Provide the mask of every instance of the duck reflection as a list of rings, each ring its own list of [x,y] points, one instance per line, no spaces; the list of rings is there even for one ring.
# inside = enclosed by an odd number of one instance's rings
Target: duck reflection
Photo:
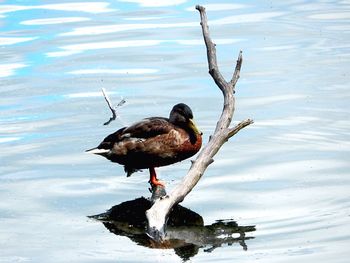
[[[255,226],[240,226],[233,220],[218,220],[214,223],[210,225],[204,225],[203,218],[198,214],[180,205],[175,206],[169,215],[166,232],[166,239],[161,243],[153,241],[146,233],[147,222],[145,212],[152,206],[152,201],[142,197],[134,200],[124,202],[114,206],[106,212],[95,216],[89,217],[101,221],[108,230],[114,234],[127,237],[139,245],[153,248],[174,249],[175,253],[185,261],[196,255],[201,248],[205,252],[211,252],[215,249],[225,245],[232,245],[237,244],[247,251],[247,246],[246,241],[255,238],[252,236],[247,236],[247,233],[255,231]]]

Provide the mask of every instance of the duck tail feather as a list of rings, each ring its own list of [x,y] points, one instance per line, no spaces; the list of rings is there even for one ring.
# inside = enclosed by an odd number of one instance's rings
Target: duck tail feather
[[[134,173],[139,171],[143,171],[140,169],[133,168],[125,166],[124,165],[124,170],[127,174],[127,177],[129,177]]]
[[[84,152],[89,153],[103,155],[109,152],[111,150],[107,149],[101,149],[97,148],[94,148],[87,150]]]

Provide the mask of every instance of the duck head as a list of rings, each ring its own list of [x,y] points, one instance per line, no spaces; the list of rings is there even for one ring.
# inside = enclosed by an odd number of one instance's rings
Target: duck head
[[[191,108],[187,105],[183,103],[179,103],[174,106],[170,113],[169,119],[170,123],[171,123],[184,129],[189,133],[191,142],[193,145],[196,141],[198,135],[202,135],[202,133],[197,127],[193,119],[193,114]]]

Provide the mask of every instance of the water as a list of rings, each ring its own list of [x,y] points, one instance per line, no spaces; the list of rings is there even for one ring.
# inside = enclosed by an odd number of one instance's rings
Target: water
[[[0,137],[1,150],[0,157],[0,262],[182,262],[181,258],[171,249],[153,249],[136,244],[128,238],[112,234],[101,223],[86,217],[103,212],[116,204],[143,196],[149,196],[146,171],[126,179],[122,168],[96,156],[84,154],[84,150],[96,146],[103,137],[124,125],[148,116],[167,116],[171,107],[180,101],[191,105],[198,125],[205,134],[205,142],[213,130],[221,110],[222,100],[220,92],[207,73],[206,51],[203,44],[198,14],[194,9],[195,1],[159,1],[133,0],[103,2],[53,1],[1,1],[0,6],[0,79]],[[202,247],[189,261],[201,262],[348,262],[350,201],[349,160],[349,124],[350,1],[225,1],[201,1],[206,6],[212,38],[217,44],[218,59],[221,71],[227,79],[231,77],[239,50],[243,50],[244,61],[236,95],[237,102],[234,123],[250,117],[256,122],[240,132],[223,147],[199,183],[182,204],[201,215],[207,226],[219,219],[233,219],[241,226],[256,225],[256,231],[250,233],[246,251],[238,243],[224,244],[211,252]],[[191,163],[185,162],[158,170],[170,190],[182,178]],[[111,117],[101,93],[101,88],[105,88],[115,103],[125,97],[127,103],[119,109],[119,119],[107,126],[101,125]]]

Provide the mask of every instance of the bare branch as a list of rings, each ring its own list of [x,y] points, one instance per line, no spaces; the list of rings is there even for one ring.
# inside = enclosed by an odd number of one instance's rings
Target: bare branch
[[[211,135],[208,144],[204,146],[192,164],[187,174],[177,186],[173,189],[169,195],[156,199],[152,207],[146,211],[146,215],[148,222],[148,235],[158,241],[162,241],[165,234],[166,219],[172,207],[176,204],[182,202],[187,195],[194,187],[198,182],[204,173],[206,169],[213,161],[214,156],[226,141],[240,130],[254,122],[249,119],[240,123],[233,128],[228,128],[231,122],[235,108],[234,88],[239,77],[242,61],[242,52],[240,52],[238,58],[231,82],[227,82],[218,70],[215,46],[210,37],[207,22],[207,18],[204,7],[200,6],[195,7],[200,13],[202,32],[207,49],[207,53],[209,72],[215,82],[222,92],[224,97],[224,104],[222,113],[217,124],[213,135]]]
[[[228,128],[227,139],[228,139],[235,135],[236,134],[242,129],[247,126],[253,123],[254,123],[254,121],[250,119],[248,119],[243,121],[242,121],[233,128],[229,129]]]
[[[218,64],[217,66],[216,46],[213,42],[210,36],[209,27],[207,21],[207,17],[204,6],[197,5],[196,8],[200,13],[202,32],[206,46],[207,50],[208,65],[209,69],[209,73],[213,78],[215,82],[221,90],[224,90],[227,85],[227,83],[224,78],[219,71]]]
[[[242,55],[242,51],[240,51],[236,64],[235,70],[233,74],[232,78],[230,82],[230,86],[234,89],[237,82],[240,76],[241,65],[242,65],[243,60]]]
[[[116,108],[122,106],[126,101],[123,99],[118,103],[116,107],[113,107],[111,102],[104,88],[102,88],[102,92],[105,99],[108,105],[108,106],[112,113],[112,117],[106,122],[105,121],[104,125],[108,125],[111,122],[117,118]]]

